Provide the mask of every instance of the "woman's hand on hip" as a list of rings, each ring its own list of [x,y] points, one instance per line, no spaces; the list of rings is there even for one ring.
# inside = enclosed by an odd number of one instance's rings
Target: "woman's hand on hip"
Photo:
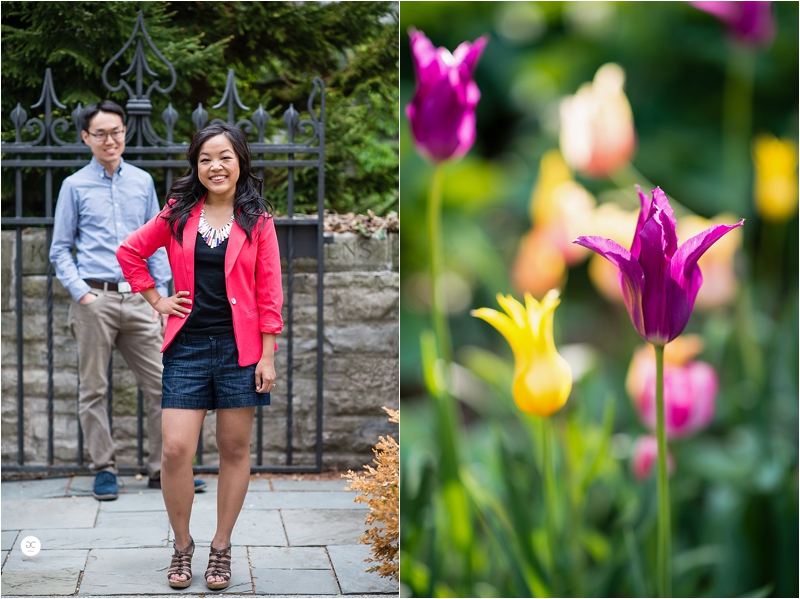
[[[262,358],[256,365],[255,376],[255,382],[256,392],[261,393],[268,393],[274,388],[276,376],[273,359]]]
[[[154,309],[163,315],[174,315],[183,318],[191,312],[191,308],[192,300],[186,297],[190,293],[187,291],[178,291],[175,295],[168,297],[160,297],[153,305]]]

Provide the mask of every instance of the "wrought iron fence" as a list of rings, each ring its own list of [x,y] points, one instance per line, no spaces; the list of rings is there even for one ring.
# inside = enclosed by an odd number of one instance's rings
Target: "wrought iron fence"
[[[286,169],[288,184],[286,214],[275,219],[281,255],[285,260],[285,323],[284,337],[286,368],[286,446],[283,464],[263,464],[263,412],[259,406],[256,417],[256,463],[251,469],[256,472],[319,472],[322,466],[323,322],[324,226],[325,108],[324,81],[315,77],[307,105],[309,118],[303,120],[292,104],[284,113],[285,134],[279,143],[264,138],[270,117],[261,103],[249,118],[236,119],[236,111],[250,111],[239,99],[234,71],[229,70],[221,100],[212,109],[226,109],[226,122],[242,127],[249,135],[253,169],[263,178],[265,168]],[[49,67],[45,72],[41,96],[30,108],[45,116],[29,118],[19,102],[11,114],[15,137],[14,142],[2,142],[2,170],[14,173],[15,203],[13,216],[4,216],[1,223],[4,230],[14,229],[16,246],[14,277],[16,323],[17,425],[18,442],[16,463],[2,465],[7,472],[55,472],[87,470],[83,458],[83,439],[78,420],[78,448],[75,464],[55,464],[53,425],[54,394],[53,313],[53,265],[48,263],[46,277],[47,416],[48,420],[47,463],[26,464],[24,427],[26,402],[24,382],[22,231],[28,227],[44,227],[48,249],[52,239],[53,221],[53,170],[61,168],[79,169],[88,163],[91,152],[81,139],[79,126],[82,109],[80,102],[71,113],[71,124],[66,118],[55,118],[55,109],[68,110],[58,99]],[[125,161],[150,171],[164,170],[167,190],[171,185],[175,169],[185,171],[187,142],[174,142],[174,132],[179,116],[170,102],[161,115],[165,136],[159,136],[151,121],[153,91],[166,96],[176,85],[177,75],[172,65],[155,46],[146,29],[143,14],[140,10],[133,32],[120,51],[106,63],[102,72],[102,83],[109,92],[125,91],[128,95]],[[293,441],[294,303],[295,258],[316,258],[316,343],[315,458],[313,463],[295,463]],[[316,169],[317,217],[296,217],[294,208],[296,169]],[[44,216],[25,216],[23,169],[37,169],[44,172]],[[142,394],[139,390],[137,413],[138,467],[119,469],[124,473],[133,470],[143,472],[143,417]],[[164,88],[148,62],[145,44],[169,71],[170,82]],[[132,62],[113,85],[109,80],[110,69],[132,47]],[[209,123],[209,113],[200,103],[190,116],[197,131]],[[201,433],[195,470],[199,472],[214,472],[219,467],[204,464]],[[112,366],[109,362],[108,414],[111,424],[113,399]],[[73,128],[75,141],[63,139]],[[155,80],[145,88],[145,75]]]

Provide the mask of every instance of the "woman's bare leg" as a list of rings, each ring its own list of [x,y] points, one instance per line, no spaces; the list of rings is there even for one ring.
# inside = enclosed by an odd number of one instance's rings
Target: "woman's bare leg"
[[[217,525],[216,532],[212,541],[212,546],[218,549],[226,549],[231,543],[231,534],[243,504],[249,484],[251,462],[250,457],[250,443],[255,407],[243,408],[217,410],[217,427],[216,438],[220,459],[219,480],[218,478]],[[208,582],[223,582],[222,578],[218,576],[208,576]]]
[[[197,448],[198,440],[206,410],[200,410],[167,408],[162,410],[162,454],[161,475],[162,493],[172,529],[175,535],[175,543],[178,549],[185,549],[191,544],[189,525],[192,505],[194,498],[194,488],[192,464]],[[187,579],[186,574],[172,575],[171,579],[183,581]]]

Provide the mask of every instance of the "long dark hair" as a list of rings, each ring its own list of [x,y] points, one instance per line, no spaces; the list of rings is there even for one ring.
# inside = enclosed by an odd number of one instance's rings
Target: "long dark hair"
[[[223,133],[230,141],[239,163],[239,177],[237,181],[234,200],[234,214],[236,222],[246,233],[248,241],[252,241],[252,230],[266,212],[269,218],[274,213],[270,203],[262,197],[263,181],[251,172],[251,154],[245,133],[238,127],[225,123],[214,123],[197,132],[190,143],[186,155],[190,165],[189,173],[173,182],[167,195],[167,201],[175,200],[164,217],[168,222],[173,236],[182,245],[182,235],[190,213],[207,193],[198,176],[198,156],[203,145],[208,140]]]

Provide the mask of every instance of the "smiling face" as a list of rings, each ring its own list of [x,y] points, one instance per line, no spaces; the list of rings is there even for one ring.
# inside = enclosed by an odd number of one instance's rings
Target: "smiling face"
[[[199,151],[197,169],[199,181],[208,191],[207,202],[230,201],[232,204],[235,195],[236,185],[240,173],[238,157],[229,138],[224,133],[211,138],[204,142]]]
[[[120,159],[125,148],[125,140],[124,136],[125,128],[122,118],[117,114],[99,110],[89,123],[88,131],[81,131],[82,138],[90,148],[94,157],[107,171],[111,176],[120,165]],[[120,139],[115,139],[113,135],[117,135]]]

